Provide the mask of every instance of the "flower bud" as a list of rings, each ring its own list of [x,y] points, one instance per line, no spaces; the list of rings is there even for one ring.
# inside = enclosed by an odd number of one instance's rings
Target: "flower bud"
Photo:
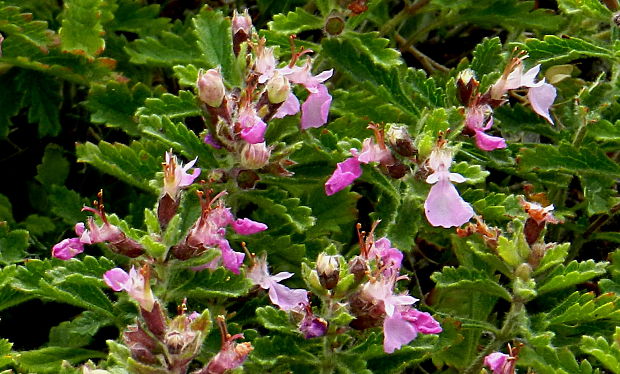
[[[358,283],[364,278],[368,269],[367,261],[361,256],[357,256],[350,260],[348,264],[350,273],[355,276],[355,282]]]
[[[406,126],[400,126],[392,125],[387,128],[386,133],[386,137],[388,142],[390,146],[395,152],[404,157],[410,157],[418,153],[413,143],[413,140],[409,134],[407,130]]]
[[[306,339],[324,336],[327,332],[328,326],[328,322],[323,319],[312,314],[306,314],[300,324],[299,329],[303,334]]]
[[[320,253],[317,259],[316,267],[320,282],[323,288],[330,290],[336,287],[338,283],[339,279],[339,271],[340,265],[338,260],[338,256],[331,256],[324,253]]]
[[[238,56],[241,50],[241,45],[249,39],[251,34],[252,24],[252,20],[249,14],[247,8],[241,16],[235,9],[232,20],[233,50],[236,56]]]
[[[276,72],[272,78],[268,82],[266,87],[268,95],[269,102],[273,104],[278,104],[282,103],[288,99],[291,89],[289,81],[286,77]]]
[[[209,69],[208,71],[199,73],[199,76],[197,82],[198,93],[201,101],[211,107],[221,107],[225,94],[225,87],[219,70],[213,69]]]
[[[470,69],[465,69],[459,73],[457,80],[457,91],[458,97],[461,103],[468,107],[472,97],[477,91],[479,86],[479,82],[475,78],[474,71]]]
[[[268,164],[271,153],[270,148],[266,146],[264,142],[261,143],[253,144],[246,143],[243,147],[241,151],[240,158],[240,162],[243,167],[249,169],[259,169]]]
[[[532,267],[527,263],[523,263],[519,265],[515,271],[515,275],[521,279],[521,280],[526,281],[530,280],[532,271],[533,271]]]
[[[342,16],[335,14],[331,14],[327,19],[325,23],[324,30],[327,34],[331,36],[335,36],[339,35],[343,32],[345,25],[345,21]]]

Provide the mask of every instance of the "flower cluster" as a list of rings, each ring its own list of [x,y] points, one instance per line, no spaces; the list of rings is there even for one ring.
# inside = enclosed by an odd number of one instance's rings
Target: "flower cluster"
[[[302,56],[313,51],[305,49],[297,50],[291,37],[292,58],[287,65],[280,67],[274,55],[274,49],[265,45],[266,41],[252,33],[252,24],[249,16],[235,13],[233,20],[233,31],[234,49],[237,54],[247,53],[248,67],[243,86],[227,90],[220,69],[212,69],[199,73],[196,84],[203,111],[208,115],[206,142],[216,148],[224,148],[236,156],[242,169],[261,169],[270,163],[271,148],[265,143],[265,135],[269,121],[274,118],[281,118],[301,112],[301,129],[320,127],[326,123],[332,97],[323,83],[332,76],[332,70],[324,71],[317,75],[312,75],[312,61],[309,57],[300,65],[296,64]],[[309,93],[302,105],[293,91],[293,85],[302,86]]]
[[[523,60],[528,56],[521,55],[511,59],[498,81],[491,86],[487,92],[482,95],[479,91],[479,83],[475,78],[472,70],[461,71],[457,83],[460,102],[465,106],[465,132],[474,136],[476,144],[481,150],[490,151],[507,147],[505,141],[502,137],[491,136],[486,133],[493,126],[493,109],[506,103],[505,97],[509,91],[527,87],[527,99],[534,111],[548,122],[554,124],[549,112],[556,96],[556,90],[554,86],[546,82],[544,78],[536,83],[536,78],[540,70],[539,64],[524,72]]]

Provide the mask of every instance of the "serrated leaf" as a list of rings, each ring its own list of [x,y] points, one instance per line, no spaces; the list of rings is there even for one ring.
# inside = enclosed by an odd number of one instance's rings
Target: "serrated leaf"
[[[193,23],[199,47],[202,53],[202,57],[206,63],[205,65],[210,68],[221,67],[225,80],[234,85],[239,84],[241,79],[239,72],[235,71],[234,56],[232,48],[232,34],[230,20],[226,18],[219,12],[205,8],[193,19]]]
[[[546,249],[543,257],[540,263],[536,268],[534,272],[535,275],[540,274],[556,265],[563,263],[567,256],[570,248],[570,243],[554,244],[550,243],[551,247]]]
[[[465,200],[471,203],[477,213],[483,216],[485,221],[494,220],[504,221],[512,219],[511,217],[518,215],[523,212],[518,199],[515,195],[510,195],[499,193],[490,193],[484,190],[471,190],[471,189],[464,192],[462,196]]]
[[[515,2],[511,0],[496,0],[489,4],[475,1],[468,4],[463,4],[465,9],[459,12],[459,19],[463,22],[470,22],[486,26],[495,25],[500,25],[507,28],[531,28],[550,31],[558,30],[565,20],[561,17],[545,10],[547,9],[535,9],[535,1],[523,1]],[[454,2],[450,2],[450,7],[454,6]]]
[[[614,335],[615,341],[610,344],[605,338],[601,337],[596,338],[589,336],[583,336],[579,346],[581,351],[593,356],[601,362],[605,368],[616,374],[620,372],[620,349],[618,339],[620,336],[620,327],[616,327],[616,331]]]
[[[460,174],[467,179],[466,183],[476,184],[483,183],[490,172],[483,170],[481,166],[472,164],[468,162],[462,161],[463,162],[453,163],[449,171]]]
[[[529,39],[521,45],[528,53],[533,62],[539,63],[545,65],[561,64],[585,57],[594,57],[610,59],[614,57],[613,52],[606,48],[598,46],[588,41],[574,37],[561,38],[554,35],[546,35],[543,40],[535,39]]]
[[[179,84],[181,85],[193,87],[195,86],[197,81],[199,70],[197,67],[191,64],[186,65],[177,65],[173,67],[175,75],[179,80]]]
[[[63,51],[85,56],[91,58],[102,53],[105,48],[105,42],[101,35],[105,34],[101,23],[102,13],[101,9],[103,5],[102,0],[65,0],[62,22],[62,26],[59,31]]]
[[[291,323],[290,315],[284,311],[269,306],[256,309],[256,316],[258,320],[265,328],[287,334],[299,335],[298,327]]]
[[[54,231],[56,227],[52,219],[48,217],[35,214],[30,214],[23,222],[23,224],[29,232],[31,234],[37,236],[43,235],[50,232]]]
[[[550,171],[574,173],[588,173],[596,175],[607,176],[616,178],[620,178],[620,166],[611,160],[599,149],[582,147],[578,149],[562,142],[559,146],[544,144],[537,144],[526,149],[522,149],[519,155],[519,169],[522,171]]]
[[[64,150],[59,146],[55,144],[48,144],[45,149],[41,164],[37,165],[37,176],[35,177],[41,184],[50,186],[54,184],[63,185],[69,173],[69,162],[64,156]]]
[[[149,88],[141,83],[137,83],[130,89],[128,84],[115,81],[109,81],[105,85],[101,84],[93,85],[89,93],[88,99],[84,104],[91,112],[91,122],[102,124],[113,127],[119,127],[131,135],[138,135],[137,122],[134,114],[137,109],[144,104],[145,99],[151,96],[151,92]]]
[[[606,177],[599,175],[594,175],[584,174],[580,176],[584,192],[584,196],[587,202],[587,211],[589,216],[608,212],[617,201],[617,195],[616,180],[613,178]]]
[[[485,272],[464,267],[455,268],[451,267],[443,267],[442,271],[433,273],[431,279],[435,282],[438,288],[453,288],[465,290],[473,290],[502,298],[509,301],[511,300],[511,295],[507,290],[490,277]]]
[[[107,30],[117,30],[133,32],[139,35],[151,35],[167,28],[170,21],[168,18],[160,17],[162,7],[158,4],[145,5],[134,1],[122,1],[118,3],[118,7],[114,13],[114,20],[105,26]]]
[[[556,268],[547,276],[545,281],[541,282],[538,290],[539,294],[567,288],[586,281],[595,277],[605,274],[608,263],[606,262],[595,262],[592,260],[581,262],[573,261],[566,265],[561,265]]]
[[[402,200],[394,217],[394,221],[388,223],[387,233],[393,245],[403,251],[408,252],[413,248],[415,238],[419,228],[423,221],[421,213],[422,200],[417,194],[409,193],[402,197]]]
[[[170,294],[175,296],[175,300],[181,301],[185,297],[192,298],[196,298],[200,300],[207,300],[211,298],[222,297],[238,297],[247,293],[252,283],[246,278],[244,274],[236,275],[220,267],[214,271],[207,270],[199,271],[180,271],[174,274],[170,282]]]
[[[83,221],[86,216],[81,210],[84,205],[88,204],[88,200],[80,196],[77,192],[70,190],[63,186],[54,185],[50,187],[50,192],[48,196],[51,212],[63,219],[63,222],[71,226],[78,222]]]
[[[86,162],[96,167],[105,173],[110,174],[122,180],[127,183],[152,193],[157,194],[159,191],[149,185],[148,181],[155,176],[156,172],[161,170],[161,163],[164,153],[163,149],[159,152],[161,156],[154,157],[145,146],[142,142],[135,141],[129,146],[119,143],[112,144],[102,140],[98,145],[89,142],[76,145],[76,151],[79,162]]]
[[[498,67],[502,65],[503,61],[503,58],[501,54],[502,50],[502,46],[499,37],[492,38],[486,38],[476,46],[473,52],[473,57],[470,68],[476,72],[479,79],[482,79],[483,76],[492,72],[497,71]]]
[[[171,67],[175,65],[195,64],[199,66],[204,66],[200,51],[195,48],[196,37],[192,29],[178,21],[172,25],[171,30],[165,30],[156,36],[150,36],[131,42],[125,49],[126,53],[130,56],[130,62],[138,64],[147,64],[157,66]]]
[[[596,320],[603,319],[614,321],[620,324],[620,310],[618,310],[616,305],[620,301],[616,294],[608,293],[597,297],[592,293],[581,293],[577,290],[562,302],[555,306],[552,310],[545,314],[544,320],[546,324],[550,325],[561,324],[566,324],[570,326],[579,323],[591,322]]]
[[[309,13],[302,8],[297,7],[294,11],[291,11],[286,14],[275,14],[272,21],[268,22],[269,29],[276,32],[282,33],[287,35],[296,34],[302,31],[318,29],[322,29],[324,25],[324,20]]]
[[[175,123],[165,116],[150,115],[140,117],[140,127],[143,134],[147,137],[159,142],[166,148],[171,148],[191,160],[198,156],[198,164],[204,167],[215,168],[219,165],[210,149],[196,134],[183,123],[179,122]]]
[[[558,8],[564,13],[573,17],[580,15],[591,19],[592,18],[596,19],[601,22],[608,22],[612,15],[612,12],[607,8],[598,0],[558,0]]]
[[[36,47],[45,53],[53,42],[54,33],[48,29],[48,25],[46,21],[32,20],[33,16],[31,13],[21,13],[20,7],[12,6],[4,6],[4,4],[0,4],[0,17],[3,21],[0,25],[0,30],[12,37],[17,38],[20,42],[24,42]]]
[[[188,91],[181,90],[177,95],[166,93],[157,98],[147,98],[144,103],[143,107],[139,108],[136,114],[140,116],[144,115],[148,116],[153,115],[166,116],[171,119],[203,115],[199,107],[195,95]]]
[[[53,374],[58,373],[63,361],[68,361],[74,364],[93,358],[103,358],[107,355],[99,351],[89,350],[77,348],[55,347],[47,347],[41,349],[21,352],[16,359],[16,361],[20,367],[30,372],[45,373],[49,373]]]
[[[544,374],[593,374],[591,370],[591,366],[585,359],[579,364],[570,349],[566,348],[558,348],[546,341],[541,341],[523,347],[519,355],[519,362],[516,366],[530,367],[536,370],[537,373]]]
[[[23,261],[26,256],[26,251],[29,246],[29,233],[25,230],[10,230],[6,222],[0,222],[0,264],[7,265]]]
[[[31,123],[37,123],[39,138],[47,135],[54,136],[59,134],[61,128],[59,117],[59,109],[61,102],[61,98],[59,93],[60,89],[58,82],[45,75],[34,72],[29,73],[31,74],[24,75],[25,79],[20,82],[19,88],[26,93],[24,97],[24,103],[28,110],[28,121]]]
[[[100,314],[88,311],[85,311],[72,320],[63,322],[57,326],[53,327],[50,331],[49,343],[53,346],[78,348],[89,344],[93,337],[101,327],[111,324],[111,320]]]
[[[3,88],[0,92],[0,138],[6,138],[9,132],[9,128],[13,125],[11,118],[19,113],[22,107],[22,97],[24,96],[24,92],[20,91],[18,87],[18,74],[4,74],[0,76],[0,84]]]

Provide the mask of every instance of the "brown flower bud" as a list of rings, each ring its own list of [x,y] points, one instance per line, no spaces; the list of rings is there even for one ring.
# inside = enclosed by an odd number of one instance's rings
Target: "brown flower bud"
[[[338,283],[339,279],[339,274],[340,266],[338,256],[331,256],[324,253],[320,253],[317,259],[316,267],[320,282],[323,288],[330,290],[336,287]]]

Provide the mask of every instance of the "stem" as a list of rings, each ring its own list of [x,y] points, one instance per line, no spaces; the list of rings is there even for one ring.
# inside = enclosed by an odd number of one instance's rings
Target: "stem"
[[[498,350],[507,342],[512,339],[515,333],[515,329],[518,324],[519,318],[524,307],[524,300],[514,298],[501,330],[487,345],[479,354],[469,367],[462,374],[474,374],[479,373],[482,368],[485,357],[493,352]]]
[[[420,9],[427,5],[431,0],[419,0],[410,6],[406,5],[401,11],[379,29],[380,35],[384,35],[388,34],[398,25],[402,23],[406,19],[412,16]]]
[[[579,107],[578,109],[580,113],[579,113],[582,121],[576,133],[572,142],[572,146],[576,148],[580,147],[585,137],[587,130],[587,126],[586,111],[585,107]]]
[[[395,34],[395,38],[401,47],[402,50],[411,53],[423,66],[426,71],[430,74],[434,73],[435,71],[448,72],[450,69],[439,63],[435,61],[431,58],[423,53],[412,45],[406,45],[407,41],[403,37],[398,34]]]

